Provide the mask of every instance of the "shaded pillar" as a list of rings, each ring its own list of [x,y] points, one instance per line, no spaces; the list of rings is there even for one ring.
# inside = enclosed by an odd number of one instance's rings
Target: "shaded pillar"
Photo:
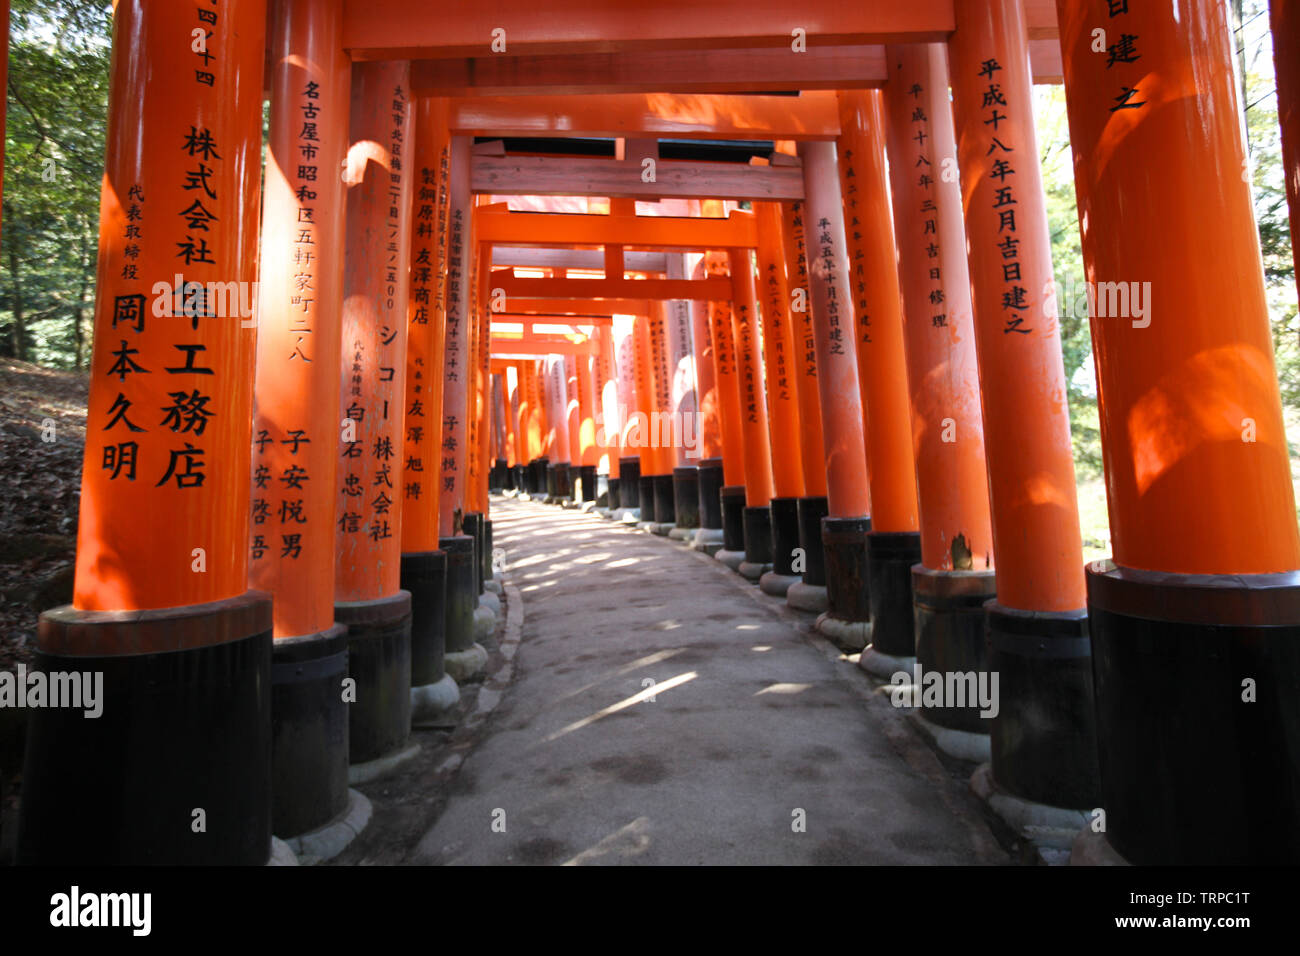
[[[969,5],[957,8],[957,29],[949,44],[980,380],[994,546],[998,562],[996,600],[986,605],[990,671],[1000,675],[1001,704],[990,722],[993,779],[1017,797],[1057,806],[1092,809],[1098,797],[1090,654],[1073,452],[1053,276],[1050,236],[1034,121],[1028,34],[1020,0],[992,0],[977,10]],[[1014,226],[1001,213],[1014,209]]]
[[[955,135],[949,102],[946,51],[941,43],[886,48],[890,79],[885,91],[892,200],[897,234],[918,495],[922,561],[914,567],[912,581],[918,674],[986,674],[983,603],[996,595],[980,399],[960,184],[943,170],[955,168]],[[945,728],[940,745],[969,757],[986,758],[988,721],[981,719],[979,706],[927,706],[928,725]]]
[[[787,602],[791,607],[820,613],[827,609],[827,599],[824,554],[820,523],[827,515],[826,461],[817,370],[816,344],[809,298],[809,278],[805,243],[803,203],[784,203],[782,208],[782,238],[785,254],[786,278],[791,300],[790,311],[793,341],[793,372],[800,413],[800,460],[804,491],[797,508],[799,546],[800,552],[791,569],[800,572],[801,580],[787,588]]]
[[[486,668],[487,654],[474,640],[474,610],[477,589],[474,541],[463,530],[467,483],[467,447],[469,443],[469,372],[475,366],[470,349],[470,287],[473,241],[473,206],[469,183],[471,140],[453,135],[449,152],[448,187],[447,262],[441,439],[439,471],[439,549],[447,553],[447,569],[444,667],[458,684],[480,674]]]
[[[1092,328],[1114,558],[1086,568],[1102,797],[1108,842],[1132,863],[1296,863],[1300,858],[1300,696],[1294,692],[1300,667],[1300,543],[1250,185],[1240,176],[1246,157],[1231,59],[1232,39],[1225,6],[1208,0],[1182,0],[1170,5],[1135,5],[1113,18],[1092,4],[1060,3],[1061,44],[1087,277],[1095,290]],[[1135,37],[1134,50],[1089,51],[1096,29]],[[1130,292],[1126,309],[1117,282]]]
[[[840,92],[841,137],[837,146],[850,261],[849,286],[853,297],[860,388],[867,408],[866,435],[873,513],[866,545],[872,641],[858,661],[864,669],[888,680],[898,670],[912,670],[916,648],[910,568],[921,560],[918,508],[901,300],[885,148],[885,126],[882,94],[877,91]]]
[[[798,504],[805,490],[799,452],[802,430],[800,423],[789,294],[784,257],[781,210],[777,203],[761,203],[756,206],[758,234],[757,265],[762,312],[764,373],[770,438],[773,497],[769,503],[773,569],[760,578],[760,585],[766,593],[782,596],[800,579],[795,568],[799,545]]]
[[[255,347],[251,291],[255,282],[266,8],[262,0],[230,0],[206,37],[211,67],[176,40],[201,26],[193,6],[119,0],[115,9],[105,168],[102,189],[94,332],[73,603],[41,615],[34,667],[49,674],[102,675],[96,719],[75,708],[35,708],[30,713],[16,851],[17,862],[52,865],[189,864],[261,865],[271,854],[271,596],[248,588],[250,438]],[[235,283],[235,301],[215,302],[215,283]]]
[[[822,522],[822,537],[825,554],[828,608],[819,618],[817,628],[845,649],[860,650],[867,644],[870,624],[866,569],[866,537],[870,527],[871,498],[867,477],[863,414],[857,377],[857,361],[842,204],[833,142],[802,143],[799,149],[804,162],[809,275],[826,464],[828,513]]]
[[[743,417],[737,355],[733,327],[731,302],[711,300],[708,304],[710,337],[712,342],[714,374],[719,397],[718,405],[721,428],[723,485],[720,495],[724,546],[713,555],[735,569],[744,561],[744,509],[746,505],[743,445]],[[708,276],[728,276],[728,258],[725,253],[711,252],[705,255],[705,271]]]
[[[274,599],[274,637],[272,674],[273,826],[276,835],[286,839],[322,827],[347,810],[349,709],[342,690],[348,667],[346,628],[334,621],[335,551],[344,241],[344,186],[341,175],[319,176],[319,170],[340,171],[349,145],[350,62],[341,46],[341,3],[280,0],[273,9],[271,38],[271,110],[263,205],[252,463],[252,543],[249,572],[250,586],[270,592]]]

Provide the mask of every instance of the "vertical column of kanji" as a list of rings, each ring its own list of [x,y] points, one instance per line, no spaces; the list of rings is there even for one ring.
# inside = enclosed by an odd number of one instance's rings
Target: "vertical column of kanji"
[[[439,502],[439,547],[448,555],[445,631],[445,669],[458,684],[484,670],[487,660],[486,652],[474,639],[474,610],[477,593],[474,538],[463,532],[462,520],[466,482],[466,447],[468,443],[469,397],[468,384],[474,364],[470,351],[470,286],[473,249],[473,202],[470,187],[471,140],[462,136],[452,136],[447,176],[448,196],[447,263]]]
[[[885,127],[882,95],[877,91],[840,92],[841,136],[838,145],[850,264],[849,284],[855,307],[859,380],[866,409],[866,433],[873,513],[867,544],[871,642],[858,661],[863,668],[883,678],[911,668],[916,654],[910,568],[921,560],[916,481],[896,246],[885,152]]]
[[[479,517],[478,589],[480,599],[476,607],[476,634],[487,637],[494,631],[499,604],[496,599],[497,585],[487,587],[492,578],[492,524],[490,517],[489,475],[493,465],[490,448],[493,423],[493,378],[490,367],[490,313],[489,309],[491,244],[478,244],[478,253],[482,278],[475,304],[476,326],[476,366],[478,386],[478,422],[476,501]]]
[[[733,292],[732,305],[732,324],[737,376],[741,405],[740,411],[746,500],[743,515],[744,560],[735,567],[746,578],[756,581],[771,568],[772,550],[770,501],[773,489],[773,480],[762,363],[759,321],[753,266],[750,249],[728,249],[727,254]]]
[[[408,290],[412,119],[409,97],[409,63],[394,61],[357,64],[352,70],[350,147],[347,162],[347,226],[343,294],[343,346],[341,407],[344,423],[336,494],[339,508],[335,588],[335,618],[349,626],[349,676],[355,683],[349,725],[351,763],[366,764],[405,751],[411,719],[411,594],[400,587],[403,460]]]
[[[95,682],[93,721],[77,708],[38,708],[31,713],[17,858],[37,863],[263,863],[270,853],[270,702],[272,611],[269,595],[248,589],[248,519],[261,105],[266,15],[263,0],[206,0],[188,5],[122,0],[116,5],[109,100],[107,159],[102,189],[96,311],[73,605],[49,611],[41,619],[36,662],[44,672]]]
[[[673,523],[668,535],[676,540],[692,540],[700,524],[698,472],[697,462],[700,456],[700,417],[698,407],[698,390],[692,332],[691,300],[675,300],[668,303],[665,327],[670,376],[670,390],[673,427],[673,450],[671,488]],[[668,255],[668,278],[684,281],[690,273],[687,257],[679,252]]]
[[[741,392],[736,357],[731,300],[711,300],[707,303],[714,372],[717,387],[722,449],[722,485],[719,492],[723,535],[720,549],[710,544],[715,557],[736,568],[744,559],[744,510],[746,505]],[[704,261],[706,277],[729,278],[727,253],[714,251],[706,253]]]
[[[675,518],[672,472],[676,462],[672,407],[672,376],[668,342],[668,302],[651,302],[652,311],[647,324],[650,352],[650,372],[653,402],[648,412],[650,420],[650,434],[654,465],[652,491],[654,502],[653,516],[645,519],[653,522],[652,532],[665,535],[672,529]]]
[[[904,331],[917,477],[922,562],[913,568],[912,584],[918,673],[984,673],[985,665],[983,602],[996,595],[973,322],[945,49],[941,43],[886,48],[890,79],[885,92],[888,130],[888,151],[904,313]],[[975,755],[987,754],[988,721],[981,719],[979,706],[948,706],[925,701],[925,718],[955,733],[944,735],[940,745],[969,746]]]
[[[871,499],[866,464],[864,419],[859,388],[848,256],[834,142],[800,143],[799,151],[804,165],[806,233],[809,241],[808,267],[816,362],[826,463],[828,515],[822,519],[822,540],[827,592],[827,610],[818,618],[817,627],[840,646],[857,651],[866,646],[870,630],[868,584],[866,570],[866,541],[870,526]]]
[[[344,217],[343,165],[349,137],[350,62],[341,46],[341,3],[278,0],[272,14],[270,135],[265,174],[254,418],[250,584],[273,593],[275,641],[272,676],[273,762],[273,828],[278,837],[289,838],[321,827],[341,814],[347,806],[348,708],[342,688],[347,666],[347,631],[334,621],[333,587],[335,564]],[[305,662],[311,662],[311,678],[303,678]]]
[[[616,518],[629,520],[640,515],[640,460],[637,444],[641,426],[638,420],[639,398],[637,391],[638,369],[636,352],[635,317],[617,314],[610,325],[614,351],[619,417],[619,496],[621,513]]]
[[[1035,130],[1027,28],[1019,0],[992,0],[984,5],[957,7],[957,28],[949,45],[981,389],[995,550],[998,557],[996,600],[986,604],[990,672],[1000,674],[1001,703],[990,722],[993,781],[1018,797],[1055,806],[1092,809],[1098,798],[1091,659],[1067,392],[1055,302],[1050,237]]]
[[[1300,2],[1296,0],[1270,0],[1270,21],[1274,58],[1279,122],[1281,127],[1284,179],[1290,213],[1290,229],[1297,282],[1300,283]]]
[[[773,570],[760,578],[760,586],[767,593],[784,597],[791,584],[797,583],[804,564],[799,555],[799,537],[798,504],[804,493],[803,475],[798,451],[801,439],[789,292],[786,275],[780,206],[776,203],[759,203],[756,207],[758,234],[757,262],[759,291],[763,316],[763,355],[770,434],[773,496],[770,502],[770,515]]]
[[[809,295],[809,280],[804,231],[805,203],[782,203],[782,230],[793,344],[793,373],[800,414],[800,461],[804,491],[797,508],[802,580],[790,585],[785,595],[790,606],[819,613],[828,609],[821,522],[827,515],[827,476],[813,316]]]
[[[1300,696],[1293,690],[1300,665],[1300,542],[1251,194],[1232,59],[1233,41],[1225,4],[1201,0],[1156,5],[1101,1],[1058,4],[1063,62],[1087,277],[1094,294],[1091,316],[1114,558],[1086,568],[1102,792],[1107,840],[1131,862],[1295,862],[1300,859]]]
[[[589,354],[576,356],[577,385],[579,408],[579,429],[581,501],[595,503],[599,452],[596,440],[596,424],[595,417],[596,399],[593,369],[594,355]],[[598,347],[599,340],[594,333],[589,343]]]
[[[439,479],[446,313],[446,283],[449,152],[448,103],[444,98],[422,97],[415,101],[414,138],[407,171],[412,193],[406,368],[403,426],[403,459],[400,585],[411,595],[411,716],[414,723],[436,720],[450,711],[460,702],[456,681],[445,670],[448,556],[440,546]]]

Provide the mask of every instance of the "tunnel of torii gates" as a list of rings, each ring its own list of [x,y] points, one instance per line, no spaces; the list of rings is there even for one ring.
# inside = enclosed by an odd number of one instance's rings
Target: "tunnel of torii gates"
[[[701,11],[683,0],[558,10],[527,2],[418,4],[389,0],[119,0],[116,6],[91,379],[74,601],[42,616],[38,660],[47,671],[102,670],[103,717],[47,708],[32,714],[17,849],[24,862],[266,862],[272,839],[312,832],[345,812],[349,784],[409,754],[411,723],[445,719],[487,660],[480,638],[500,607],[493,575],[489,491],[580,505],[709,551],[796,608],[818,612],[817,627],[875,675],[997,673],[1000,711],[924,705],[938,747],[991,763],[994,786],[1012,799],[1103,816],[1108,847],[1131,863],[1300,860],[1300,543],[1234,74],[1227,4],[1216,0],[888,0],[722,3]],[[1065,83],[1091,316],[1113,559],[1083,565],[1048,225],[1032,112],[1032,83]],[[1293,230],[1300,186],[1300,1],[1273,0],[1273,33]],[[255,288],[252,318],[230,304]]]

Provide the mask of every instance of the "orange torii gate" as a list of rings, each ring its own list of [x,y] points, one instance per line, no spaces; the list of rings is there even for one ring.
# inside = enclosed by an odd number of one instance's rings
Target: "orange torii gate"
[[[395,148],[420,98],[448,98],[449,182],[437,528],[448,555],[447,660],[473,673],[474,550],[459,520],[483,512],[491,333],[486,317],[487,247],[602,246],[605,279],[501,277],[508,307],[523,314],[544,303],[576,320],[594,307],[647,318],[665,300],[744,304],[756,219],[514,213],[472,207],[472,192],[497,192],[512,169],[534,191],[567,176],[622,200],[715,194],[783,202],[786,286],[812,293],[803,338],[818,360],[798,385],[818,384],[823,454],[802,454],[803,501],[826,497],[831,622],[885,624],[871,588],[846,585],[862,567],[874,583],[875,531],[903,535],[889,557],[896,580],[914,539],[899,441],[911,437],[920,556],[908,588],[916,619],[910,648],[896,599],[884,654],[942,672],[1008,670],[1003,722],[992,724],[993,783],[1021,799],[1077,803],[1087,790],[1083,720],[1095,713],[1107,845],[1134,862],[1273,862],[1299,859],[1294,645],[1300,630],[1300,542],[1249,190],[1224,3],[1208,0],[1156,4],[923,0],[811,0],[800,9],[822,43],[791,57],[788,10],[765,0],[712,8],[708,37],[685,0],[634,8],[584,5],[579,16],[513,0],[487,7],[455,0],[435,16],[403,0],[284,2],[273,8],[272,155],[293,149],[286,66],[318,43],[323,78],[298,90],[301,106],[373,77],[410,76],[343,115],[313,116],[319,173],[330,126],[351,129],[348,289],[342,413],[373,447],[401,446],[411,338],[405,300],[411,156]],[[283,552],[258,570],[258,464],[291,480],[304,440],[272,451],[271,432],[316,409],[279,396],[255,367],[254,335],[203,308],[149,313],[150,283],[252,283],[257,276],[258,152],[267,3],[223,0],[206,42],[215,66],[169,40],[194,28],[194,9],[140,0],[117,2],[88,428],[73,605],[43,616],[38,659],[48,670],[94,662],[106,679],[105,718],[89,723],[46,709],[33,717],[18,859],[45,862],[264,862],[270,849],[273,724],[292,641],[333,628],[291,573],[293,525],[344,493],[320,471],[302,499],[281,493],[273,522]],[[1114,558],[1089,566],[1080,592],[1053,301],[1033,286],[1050,276],[1028,98],[1034,77],[1065,80],[1088,276]],[[393,543],[405,502],[366,500],[373,547],[356,548],[339,529],[339,599],[357,679],[385,690],[386,716],[350,707],[353,741],[388,720],[380,751],[399,751],[413,665],[400,657],[406,618]],[[668,136],[799,139],[804,167],[715,170],[663,161],[664,182],[638,186],[639,145],[607,163],[475,153],[468,136],[580,134],[570,117],[629,143]],[[285,168],[269,169],[263,271],[271,298],[285,289],[283,219],[309,208],[293,246],[327,246],[331,191],[304,173],[289,200]],[[734,250],[730,277],[628,279],[629,255],[662,250]],[[1295,170],[1293,2],[1273,0],[1287,165]],[[756,426],[724,423],[723,457],[737,464],[753,501],[766,497]],[[888,155],[900,302],[878,281],[862,306],[852,285],[860,250],[864,271],[888,272],[884,157]],[[874,232],[848,236],[849,173],[875,184]],[[756,373],[753,327],[718,310],[741,340],[711,343]],[[182,800],[207,807],[209,827],[200,846],[168,810]],[[719,90],[874,90],[879,94],[745,99]],[[947,730],[988,731],[964,712],[926,707]],[[1119,30],[1139,42],[1136,51],[1094,49],[1097,32]],[[267,299],[266,353],[284,338],[284,311]],[[484,39],[505,22],[512,54],[485,54]],[[615,96],[585,103],[511,95],[520,91]],[[357,265],[369,251],[397,257],[393,269]],[[316,778],[337,783],[338,741],[320,755],[335,769]],[[337,654],[306,669],[332,683]],[[310,379],[313,398],[327,408],[325,374]],[[802,268],[790,250],[797,226],[807,247]],[[326,288],[326,263],[299,273]],[[1048,786],[1052,767],[1080,778]],[[993,536],[1006,573],[993,579]],[[1068,714],[1033,716],[1063,699]],[[387,649],[368,662],[366,639]]]

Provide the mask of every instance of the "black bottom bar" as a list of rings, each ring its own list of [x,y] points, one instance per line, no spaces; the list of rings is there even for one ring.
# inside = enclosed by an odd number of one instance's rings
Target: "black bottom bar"
[[[674,469],[672,477],[674,502],[675,523],[678,528],[691,529],[700,527],[699,469],[694,466],[679,466]]]
[[[736,552],[744,552],[744,528],[745,490],[743,486],[724,486],[720,492],[722,526],[724,533],[724,550]]]
[[[722,461],[719,457],[700,460],[698,468],[698,491],[700,526],[705,529],[723,529],[723,520],[721,502],[721,493],[723,485],[723,476]]]
[[[867,550],[867,539],[871,526],[870,517],[827,518],[822,519],[822,536],[828,605],[828,613],[839,620],[855,622],[870,622],[870,601]]]
[[[349,758],[352,764],[366,763],[401,749],[409,736],[411,717],[411,598],[407,591],[399,591],[396,595],[371,601],[335,603],[335,619],[348,627],[349,676],[355,683],[355,700],[349,703]]]
[[[916,658],[922,673],[936,672],[947,679],[947,675],[973,675],[974,680],[987,671],[984,603],[995,597],[996,585],[994,571],[935,571],[918,564],[912,568],[912,585],[916,639]],[[989,733],[989,720],[982,718],[979,704],[968,700],[965,706],[925,707],[924,716],[939,726],[981,734]]]
[[[911,567],[921,561],[920,535],[916,532],[885,532],[871,531],[867,537],[868,576],[872,626],[872,649],[892,657],[912,657],[916,654]]]

